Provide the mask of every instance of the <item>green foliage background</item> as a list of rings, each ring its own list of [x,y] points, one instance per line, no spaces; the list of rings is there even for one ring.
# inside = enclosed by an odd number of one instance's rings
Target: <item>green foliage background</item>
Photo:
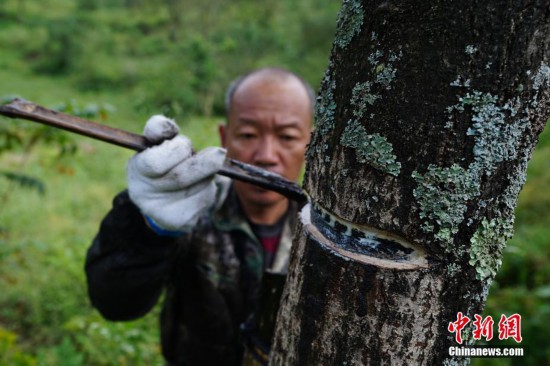
[[[332,0],[237,0],[231,1],[165,0],[4,0],[0,4],[0,97],[18,95],[41,104],[94,118],[117,127],[137,132],[151,113],[164,113],[177,119],[183,131],[191,137],[197,149],[217,143],[217,125],[222,119],[225,88],[233,78],[253,68],[268,65],[283,66],[298,72],[316,88],[326,68],[340,2]],[[114,194],[125,187],[124,166],[133,152],[24,122],[1,118],[0,123],[0,365],[163,365],[158,343],[157,308],[145,318],[133,322],[115,323],[104,321],[88,302],[83,267],[85,253]],[[504,264],[491,291],[486,313],[497,319],[503,314],[522,314],[525,358],[475,361],[478,365],[550,364],[549,328],[544,325],[550,323],[550,214],[550,133],[546,130],[530,164],[527,183],[521,194],[516,223],[516,233],[505,251]]]

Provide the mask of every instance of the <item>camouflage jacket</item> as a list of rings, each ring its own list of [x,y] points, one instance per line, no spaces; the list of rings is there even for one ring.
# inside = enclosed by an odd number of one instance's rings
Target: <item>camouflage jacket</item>
[[[93,304],[105,318],[112,320],[131,320],[144,315],[156,304],[162,292],[166,290],[161,316],[161,338],[163,354],[170,365],[238,365],[241,361],[243,349],[240,328],[257,310],[260,286],[263,275],[263,250],[241,210],[235,193],[231,189],[225,198],[221,198],[219,208],[205,215],[190,233],[175,238],[156,235],[145,223],[140,211],[131,201],[126,191],[114,198],[112,209],[102,222],[100,229],[87,254],[86,269],[89,296]],[[267,271],[285,274],[288,268],[289,252],[294,230],[298,207],[295,203],[291,202],[277,253],[272,266]]]

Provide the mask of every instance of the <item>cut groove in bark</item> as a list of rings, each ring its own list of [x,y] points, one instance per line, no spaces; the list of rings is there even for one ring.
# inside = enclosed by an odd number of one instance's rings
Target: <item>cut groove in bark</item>
[[[301,213],[301,218],[306,230],[320,243],[333,250],[340,255],[362,263],[374,265],[383,268],[410,269],[428,268],[428,262],[425,250],[421,247],[389,233],[381,231],[371,227],[356,225],[343,219],[339,218],[316,206],[312,206],[308,204]]]

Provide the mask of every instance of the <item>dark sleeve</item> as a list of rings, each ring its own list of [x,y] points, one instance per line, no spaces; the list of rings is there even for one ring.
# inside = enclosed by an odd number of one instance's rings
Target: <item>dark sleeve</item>
[[[130,320],[145,315],[157,302],[172,268],[177,256],[179,245],[174,238],[157,236],[146,224],[139,209],[132,203],[126,191],[115,197],[112,209],[103,220],[99,231],[87,253],[85,267],[89,296],[93,305],[108,320]]]

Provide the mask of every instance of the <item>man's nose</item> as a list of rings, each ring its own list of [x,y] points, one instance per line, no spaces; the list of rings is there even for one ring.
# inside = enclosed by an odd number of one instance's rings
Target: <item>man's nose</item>
[[[266,137],[261,140],[256,152],[255,161],[256,165],[264,166],[268,166],[277,164],[278,160],[277,159],[277,144],[275,140],[271,137]]]

